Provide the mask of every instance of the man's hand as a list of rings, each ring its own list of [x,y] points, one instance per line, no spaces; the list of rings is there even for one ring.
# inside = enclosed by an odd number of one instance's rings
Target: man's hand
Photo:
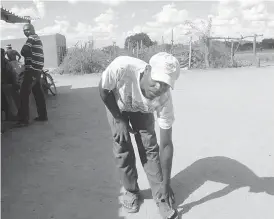
[[[162,185],[159,192],[160,194],[160,200],[164,199],[166,203],[169,203],[167,204],[171,207],[173,206],[171,205],[175,203],[175,198],[172,188],[171,189],[170,185]]]
[[[130,137],[129,133],[135,134],[135,133],[130,126],[128,122],[127,122],[123,119],[115,119],[115,127],[116,132],[113,137],[118,144],[122,145],[123,142],[125,142],[129,141]]]

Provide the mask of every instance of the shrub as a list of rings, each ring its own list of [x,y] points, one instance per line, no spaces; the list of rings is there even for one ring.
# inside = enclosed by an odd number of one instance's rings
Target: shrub
[[[98,73],[103,71],[111,61],[111,57],[106,53],[100,50],[96,50],[89,46],[89,44],[85,43],[84,46],[76,46],[68,51],[62,63],[59,67],[59,68],[54,71],[58,73],[71,74],[81,74]]]

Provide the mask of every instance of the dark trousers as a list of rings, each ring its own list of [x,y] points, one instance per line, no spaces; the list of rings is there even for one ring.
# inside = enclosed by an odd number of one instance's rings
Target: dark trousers
[[[161,184],[163,180],[159,156],[159,147],[157,143],[156,135],[154,127],[154,115],[150,113],[130,112],[123,112],[122,114],[125,120],[129,122],[132,126],[133,130],[137,132],[134,137],[137,144],[139,154],[141,162],[145,171],[152,191],[153,198],[156,200],[159,195],[159,191]],[[117,167],[119,170],[121,182],[125,190],[132,192],[137,192],[139,189],[137,181],[138,177],[136,166],[136,161],[133,146],[131,140],[127,141],[129,142],[125,142],[120,145],[114,141],[113,147],[113,151]],[[107,110],[108,119],[113,135],[115,132],[115,123],[114,119],[109,111]]]
[[[4,105],[6,117],[8,119],[10,119],[16,116],[18,112],[19,104],[20,106],[20,101],[19,92],[14,88],[12,84],[1,84],[1,96],[3,100],[1,101]]]
[[[29,120],[29,97],[32,90],[35,100],[37,109],[38,116],[42,118],[46,118],[47,114],[45,98],[44,92],[43,92],[40,80],[41,76],[41,72],[30,70],[28,70],[24,72],[24,76],[20,91],[20,107],[18,115],[19,116],[19,120],[23,122],[28,122]]]
[[[5,112],[6,116],[7,115],[9,110],[7,109],[9,109],[7,99],[3,90],[3,84],[1,84],[1,111]]]

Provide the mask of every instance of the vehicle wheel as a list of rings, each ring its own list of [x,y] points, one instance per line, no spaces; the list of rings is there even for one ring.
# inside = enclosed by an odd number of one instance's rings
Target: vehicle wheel
[[[48,87],[47,88],[51,93],[53,96],[57,95],[57,89],[53,79],[51,75],[47,73],[46,74],[46,78]]]

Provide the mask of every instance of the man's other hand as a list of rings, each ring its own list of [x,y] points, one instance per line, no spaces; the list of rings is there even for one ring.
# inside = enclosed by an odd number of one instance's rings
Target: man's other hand
[[[123,142],[128,142],[130,140],[130,136],[129,133],[135,134],[135,133],[131,127],[130,127],[129,123],[122,119],[115,119],[115,129],[116,131],[113,136],[115,140],[118,144],[122,145]]]
[[[172,188],[171,189],[170,185],[162,185],[159,192],[160,197],[159,198],[160,200],[164,199],[165,201],[165,203],[166,201],[171,208],[173,206],[171,205],[175,203],[175,198]]]

